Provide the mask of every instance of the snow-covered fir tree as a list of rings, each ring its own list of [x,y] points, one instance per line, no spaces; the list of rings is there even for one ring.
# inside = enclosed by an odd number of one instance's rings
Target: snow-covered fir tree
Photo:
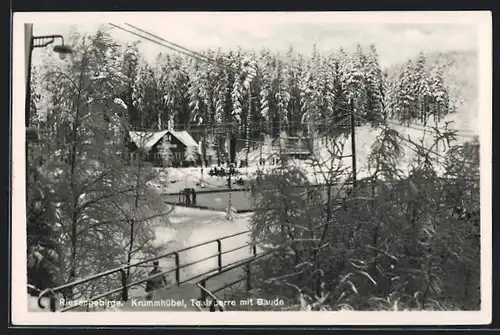
[[[413,63],[410,59],[400,74],[396,91],[395,104],[395,112],[400,121],[405,124],[411,123],[411,121],[418,118],[418,112],[416,104],[415,89],[414,90],[415,82],[415,73]]]
[[[158,148],[158,152],[160,156],[160,160],[163,166],[168,167],[166,166],[171,166],[173,162],[173,155],[171,149],[171,144],[169,141],[163,140],[159,146]]]
[[[379,64],[378,55],[375,46],[371,44],[369,53],[366,59],[366,74],[365,78],[366,82],[366,101],[364,117],[368,120],[374,122],[381,122],[383,111],[383,94],[382,90],[383,86],[383,80],[382,71]]]
[[[191,146],[187,146],[185,150],[184,156],[184,160],[190,164],[194,164],[196,162],[197,158],[197,154],[198,148],[196,147]]]
[[[146,255],[156,252],[151,245],[146,246],[153,234],[151,210],[156,212],[155,218],[160,218],[165,212],[157,207],[159,198],[146,184],[155,177],[145,169],[137,179],[136,166],[127,164],[123,158],[124,136],[130,129],[123,100],[118,97],[131,80],[128,76],[134,72],[124,73],[123,60],[119,47],[104,31],[98,31],[95,35],[73,36],[72,41],[75,55],[55,71],[52,67],[42,69],[46,78],[41,83],[48,103],[44,106],[46,117],[42,141],[33,154],[40,163],[38,171],[42,188],[47,191],[45,199],[56,214],[51,224],[57,228],[53,235],[55,243],[54,249],[58,259],[56,266],[58,275],[55,281],[61,284],[120,266],[139,254]],[[79,290],[81,294],[90,295],[103,292],[113,285],[110,281],[104,280]],[[66,297],[76,298],[75,292],[66,292]],[[145,219],[148,223],[135,225]],[[145,199],[137,203],[136,198]]]
[[[436,122],[438,122],[445,116],[449,114],[454,112],[454,107],[450,101],[449,93],[445,86],[442,71],[440,67],[436,65],[431,70],[430,79],[429,77],[430,85],[430,98],[429,96],[430,113],[433,117]]]

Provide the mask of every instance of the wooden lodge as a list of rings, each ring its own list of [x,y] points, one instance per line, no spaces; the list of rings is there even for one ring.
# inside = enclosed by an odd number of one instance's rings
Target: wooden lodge
[[[199,149],[199,145],[187,131],[162,130],[154,131],[129,131],[128,151],[130,160],[140,159],[152,163],[156,166],[165,166],[166,163],[169,166],[187,166],[199,164],[200,160]],[[170,157],[166,157],[165,146],[170,150]],[[192,157],[186,157],[186,153],[190,151]]]

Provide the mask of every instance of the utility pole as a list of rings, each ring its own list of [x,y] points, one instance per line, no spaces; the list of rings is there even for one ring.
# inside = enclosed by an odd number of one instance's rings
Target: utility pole
[[[357,172],[356,161],[356,151],[355,130],[355,116],[354,103],[352,97],[349,102],[350,103],[351,113],[351,143],[352,151],[351,155],[352,159],[352,170],[353,186],[353,190],[356,186],[357,176],[356,170]]]
[[[229,155],[229,166],[228,183],[229,191],[228,208],[230,209],[232,205],[232,195],[231,197],[232,189],[231,168],[234,160],[234,158],[232,154],[232,145],[235,145],[232,142],[231,134],[229,133],[228,132],[228,137],[230,150]]]
[[[233,136],[232,131],[232,130],[226,134],[229,142],[229,163],[228,184],[229,190],[228,201],[228,205],[226,213],[226,219],[230,220],[234,220],[233,214],[232,203],[232,178],[231,172],[232,174],[235,158],[235,154],[234,153],[233,146],[235,145]]]
[[[33,24],[25,24],[25,64],[25,83],[26,87],[25,100],[25,131],[26,135],[25,144],[25,172],[26,194],[26,202],[28,202],[28,193],[30,188],[29,171],[29,148],[28,132],[30,124],[30,101],[31,97],[30,92],[31,70],[31,64],[33,41]],[[38,137],[38,134],[35,135]]]

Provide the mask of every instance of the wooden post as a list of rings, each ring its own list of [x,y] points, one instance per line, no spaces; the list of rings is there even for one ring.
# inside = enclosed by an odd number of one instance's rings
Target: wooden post
[[[218,268],[220,272],[222,269],[222,248],[220,239],[217,239],[218,251]]]
[[[206,281],[204,278],[201,282],[202,289],[200,289],[201,291],[200,299],[203,305],[205,303],[206,297],[206,293],[204,289],[206,288]]]
[[[127,277],[126,273],[124,269],[120,269],[121,277],[122,290],[121,299],[123,301],[127,301],[128,299],[127,279]]]
[[[50,295],[50,308],[51,312],[56,312],[56,299],[54,294],[52,292]]]
[[[248,293],[251,289],[251,274],[250,263],[247,263],[245,268],[246,276],[246,289]]]
[[[226,218],[229,220],[233,220],[232,205],[232,183],[231,168],[233,165],[235,161],[235,157],[236,155],[234,151],[234,147],[236,144],[233,137],[232,133],[228,133],[229,144],[230,150],[229,164],[228,183],[229,192],[228,199],[228,205],[227,209]]]
[[[209,307],[209,312],[214,312],[216,311],[216,307],[215,309],[216,302],[213,300],[212,300]]]
[[[180,286],[180,270],[179,266],[180,266],[179,258],[179,254],[177,252],[174,254],[175,260],[175,276],[177,285]]]

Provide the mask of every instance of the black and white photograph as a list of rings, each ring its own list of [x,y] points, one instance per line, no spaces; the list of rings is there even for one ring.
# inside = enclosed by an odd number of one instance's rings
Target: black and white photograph
[[[12,193],[11,296],[14,324],[102,325],[171,325],[316,324],[320,325],[393,324],[488,324],[491,319],[491,203],[492,25],[490,12],[407,12],[168,12],[134,13],[15,13],[13,23]]]

